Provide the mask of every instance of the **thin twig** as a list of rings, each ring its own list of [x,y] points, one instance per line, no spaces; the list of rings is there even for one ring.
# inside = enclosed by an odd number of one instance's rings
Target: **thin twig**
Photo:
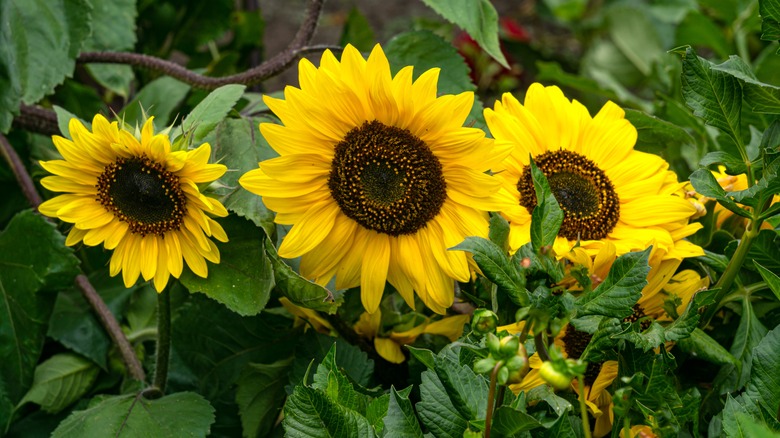
[[[120,327],[116,319],[85,275],[79,274],[75,280],[76,285],[99,318],[105,329],[117,347],[132,377],[140,381],[145,381],[145,374],[136,354]],[[36,210],[43,201],[37,190],[30,176],[18,155],[8,142],[5,136],[0,133],[0,148],[3,156],[8,162],[27,200]]]
[[[193,72],[178,64],[157,57],[141,54],[122,52],[82,52],[76,60],[81,63],[112,63],[125,64],[157,71],[180,80],[194,87],[209,90],[217,88],[223,85],[237,83],[248,85],[257,84],[282,72],[301,56],[309,52],[320,51],[330,48],[339,48],[332,46],[308,46],[314,35],[325,0],[311,0],[306,10],[304,20],[295,36],[286,49],[256,67],[235,75],[220,77],[210,77]]]

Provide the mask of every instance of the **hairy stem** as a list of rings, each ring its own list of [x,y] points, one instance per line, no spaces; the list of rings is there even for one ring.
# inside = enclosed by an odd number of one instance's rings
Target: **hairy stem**
[[[75,284],[98,317],[107,333],[117,347],[124,362],[133,378],[140,381],[144,381],[146,376],[138,358],[116,319],[85,275],[81,274],[75,278]],[[8,142],[5,136],[0,133],[0,150],[3,156],[9,164],[22,190],[30,205],[37,210],[38,206],[42,203],[42,199],[24,165],[16,152]]]
[[[153,383],[153,387],[158,389],[164,396],[167,381],[168,371],[170,361],[171,335],[170,288],[166,288],[157,296],[157,329],[158,333],[156,347],[156,363]]]
[[[494,401],[496,394],[497,375],[500,369],[504,364],[503,361],[498,361],[494,367],[491,373],[490,383],[488,396],[487,403],[486,415],[485,420],[485,438],[490,438],[492,418],[493,413]]]

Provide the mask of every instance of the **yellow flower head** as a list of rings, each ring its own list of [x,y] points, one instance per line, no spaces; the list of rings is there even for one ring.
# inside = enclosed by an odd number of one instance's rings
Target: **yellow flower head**
[[[140,274],[146,280],[152,280],[157,291],[162,291],[171,275],[178,278],[182,272],[184,259],[192,272],[202,277],[207,277],[206,260],[219,263],[219,251],[209,236],[226,243],[227,237],[221,226],[208,215],[226,217],[227,211],[220,202],[201,193],[197,184],[209,183],[222,176],[227,169],[224,165],[208,163],[212,150],[207,143],[193,150],[172,152],[168,135],[155,134],[151,117],[143,126],[139,140],[130,132],[119,127],[117,122],[109,123],[102,115],[95,115],[91,132],[76,118],[70,120],[69,129],[72,140],[53,135],[53,143],[65,160],[40,161],[41,167],[55,175],[42,178],[41,184],[50,191],[63,193],[41,204],[38,210],[43,214],[73,224],[66,240],[68,246],[81,242],[90,246],[102,245],[113,252],[110,262],[110,273],[113,277],[122,271],[125,287],[133,286]]]
[[[318,68],[304,58],[299,65],[300,88],[287,86],[284,99],[263,98],[283,124],[260,124],[261,133],[280,157],[265,161],[239,180],[245,189],[262,196],[266,206],[277,212],[275,222],[293,226],[278,249],[283,258],[301,257],[301,274],[323,285],[335,276],[337,289],[360,286],[363,306],[370,313],[376,312],[388,280],[412,308],[415,291],[428,307],[441,314],[454,302],[454,280],[469,281],[470,271],[465,252],[447,250],[470,236],[488,237],[487,211],[498,209],[494,197],[500,183],[485,172],[502,159],[482,130],[463,126],[474,102],[473,93],[437,96],[438,69],[427,70],[414,81],[411,65],[392,76],[387,58],[378,44],[366,60],[353,46],[346,46],[339,61],[329,50],[324,53]]]
[[[683,188],[665,161],[658,156],[634,150],[638,131],[624,118],[625,112],[612,102],[607,102],[593,118],[580,102],[568,100],[558,87],[545,87],[535,82],[528,90],[523,104],[510,94],[504,94],[501,101],[497,101],[494,108],[485,110],[486,121],[499,147],[510,147],[512,152],[495,171],[496,177],[502,181],[503,214],[510,222],[510,248],[513,252],[530,240],[531,212],[537,203],[530,172],[530,157],[546,175],[552,191],[564,213],[564,220],[554,245],[555,253],[561,256],[570,250],[580,239],[582,247],[594,256],[605,241],[612,241],[619,255],[635,250],[643,250],[652,244],[665,250],[668,258],[680,258],[703,255],[702,249],[694,245],[677,246],[677,241],[696,232],[702,226],[688,223],[689,218],[697,213],[695,207],[685,198]]]

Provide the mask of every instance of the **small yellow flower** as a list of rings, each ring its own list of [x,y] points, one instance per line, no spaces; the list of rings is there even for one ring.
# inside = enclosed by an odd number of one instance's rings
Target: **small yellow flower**
[[[41,204],[38,210],[43,214],[73,224],[65,243],[70,246],[81,242],[90,246],[102,245],[113,252],[110,262],[110,273],[113,277],[122,271],[125,287],[133,286],[140,274],[145,280],[152,280],[158,292],[162,291],[171,275],[178,278],[183,270],[183,259],[195,275],[207,277],[208,269],[205,260],[219,264],[219,250],[210,237],[222,242],[229,240],[222,227],[209,216],[225,217],[229,213],[219,201],[201,193],[199,185],[213,182],[225,173],[226,167],[220,164],[209,164],[211,149],[207,143],[188,151],[172,151],[168,135],[155,133],[151,117],[145,122],[138,140],[132,133],[96,114],[90,131],[76,118],[70,120],[69,129],[73,141],[54,135],[52,141],[64,160],[40,161],[41,166],[54,175],[43,178],[40,183],[50,191],[63,193]]]

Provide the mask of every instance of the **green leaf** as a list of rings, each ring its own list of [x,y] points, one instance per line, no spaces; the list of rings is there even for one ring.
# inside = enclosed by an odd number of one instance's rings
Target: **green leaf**
[[[268,364],[249,363],[243,370],[237,382],[236,400],[241,416],[243,434],[246,438],[267,436],[272,429],[285,400],[286,394],[284,387],[287,382],[287,375],[292,365],[292,358],[287,358]]]
[[[779,301],[780,299],[780,277],[776,274],[763,266],[757,261],[753,260],[753,262],[757,269],[769,288],[774,294]]]
[[[742,315],[730,349],[730,353],[741,362],[741,366],[726,365],[721,370],[715,380],[716,384],[720,384],[723,391],[732,392],[741,389],[748,381],[750,377],[752,360],[752,356],[754,349],[761,341],[767,333],[767,329],[757,317],[749,298],[743,298]]]
[[[739,362],[732,354],[706,333],[697,327],[688,337],[677,341],[676,346],[683,351],[691,354],[696,357],[718,365],[735,364]]]
[[[686,103],[693,111],[695,115],[701,118],[708,124],[717,128],[732,137],[737,144],[742,144],[742,140],[740,128],[741,123],[742,95],[742,89],[738,80],[730,75],[712,68],[712,63],[698,56],[692,48],[687,47],[683,55],[682,91]]]
[[[747,166],[743,160],[725,151],[716,151],[707,153],[700,161],[699,166],[707,167],[713,164],[721,164],[727,167],[728,174],[737,175],[746,172]]]
[[[94,363],[75,354],[66,353],[56,355],[39,364],[36,368],[32,386],[19,405],[29,402],[39,404],[44,411],[51,413],[56,413],[62,410],[83,396],[90,388],[97,377],[99,369]]]
[[[780,234],[773,230],[762,229],[751,246],[746,257],[749,260],[753,260],[772,272],[780,272]],[[746,263],[743,267],[753,269],[750,263]]]
[[[544,426],[536,418],[523,411],[507,406],[500,406],[495,413],[495,418],[493,421],[493,430],[501,436],[515,436],[520,433],[535,429]]]
[[[636,149],[648,152],[662,154],[669,154],[669,149],[673,148],[678,149],[687,145],[694,145],[695,141],[691,135],[683,128],[675,124],[638,110],[629,109],[625,109],[625,118],[636,128],[638,136]]]
[[[155,117],[154,124],[157,131],[165,128],[170,121],[173,112],[183,101],[190,90],[190,86],[173,78],[165,76],[157,79],[145,85],[125,107],[120,111],[118,119],[132,126],[144,123],[143,111]]]
[[[512,262],[506,254],[494,243],[484,238],[469,236],[462,243],[450,249],[466,251],[472,254],[475,261],[487,278],[498,286],[500,290],[507,294],[522,305],[528,305],[528,293],[525,287],[525,278],[517,264]]]
[[[182,134],[188,140],[196,144],[200,143],[226,116],[243,94],[246,86],[237,84],[229,84],[220,87],[214,90],[195,107],[184,119],[181,126]]]
[[[365,417],[332,401],[324,392],[313,388],[298,385],[285,403],[283,423],[286,437],[295,438],[328,438],[333,437],[356,438],[371,437],[375,436],[373,428]]]
[[[478,43],[481,48],[504,67],[509,68],[507,61],[501,50],[498,38],[498,14],[489,0],[423,0],[423,2],[447,20],[462,28]]]
[[[17,213],[0,236],[0,355],[4,364],[0,367],[0,386],[12,403],[17,403],[24,396],[33,380],[34,371],[43,346],[47,323],[54,301],[51,297],[36,292],[40,290],[67,287],[78,272],[78,259],[73,256],[72,250],[64,245],[64,238],[49,221],[29,210]],[[9,418],[10,412],[0,412],[0,418]],[[0,430],[6,425],[0,423]]]
[[[210,265],[208,278],[198,277],[188,269],[183,272],[180,282],[192,292],[202,292],[211,298],[224,304],[230,309],[243,316],[257,315],[265,308],[274,285],[274,275],[271,262],[265,252],[265,234],[245,219],[236,217],[230,217],[219,220],[230,240],[219,244],[221,263]]]
[[[720,185],[710,171],[704,168],[695,170],[690,176],[690,181],[696,191],[700,194],[717,200],[723,206],[739,216],[750,218],[751,214],[747,211],[736,204],[732,198]]]
[[[364,15],[356,7],[352,7],[346,19],[340,40],[339,45],[344,46],[351,44],[357,48],[360,52],[370,52],[376,41],[373,30]]]
[[[768,333],[752,351],[752,370],[744,397],[748,399],[755,400],[768,411],[772,413],[777,413],[780,406],[780,357],[778,353],[780,349],[780,325]]]
[[[435,363],[435,357],[432,351],[427,349],[414,347],[410,345],[405,346],[410,353],[410,354],[418,360],[429,369],[434,369]]]
[[[86,0],[7,0],[0,3],[0,55],[0,102],[7,103],[0,110],[0,132],[8,132],[13,114],[18,113],[19,103],[33,104],[51,92],[68,77],[72,76],[75,65],[75,59],[91,30],[91,19],[92,5]]]
[[[406,66],[414,66],[413,76],[415,80],[425,71],[435,68],[440,68],[437,90],[438,95],[449,94],[457,94],[467,91],[473,91],[477,88],[472,82],[469,74],[470,70],[464,59],[453,46],[437,35],[429,31],[412,31],[397,35],[383,47],[391,65],[391,71],[395,74],[402,68]],[[471,111],[464,124],[482,129],[487,128],[484,120],[482,102],[476,98]]]
[[[189,297],[189,302],[179,307],[177,316],[172,322],[172,345],[185,364],[198,378],[199,392],[210,400],[214,400],[231,390],[231,389],[248,363],[272,363],[280,357],[287,357],[291,355],[298,332],[288,330],[290,320],[265,313],[251,317],[242,317],[216,302],[200,294],[194,294]]]
[[[645,76],[651,76],[654,63],[658,62],[665,54],[660,37],[656,28],[646,10],[626,4],[610,7],[607,14],[609,21],[609,30],[612,41],[626,58]]]
[[[526,395],[527,397],[527,404],[531,404],[536,401],[543,401],[549,405],[559,417],[568,411],[573,411],[573,406],[569,401],[555,394],[554,390],[548,385],[541,385],[528,391]]]
[[[329,290],[300,276],[291,267],[284,263],[269,240],[266,239],[266,250],[272,264],[275,279],[278,290],[294,304],[308,308],[333,314],[339,306],[341,299],[337,300]]]
[[[420,401],[416,405],[417,411],[423,425],[436,437],[443,437],[460,438],[468,427],[468,421],[454,405],[441,381],[434,370],[427,370],[422,373],[422,381],[420,385]]]
[[[92,16],[92,24],[93,30],[89,38],[84,45],[84,51],[132,51],[136,42],[136,0],[120,0],[107,2],[93,2],[94,10]],[[86,68],[99,83],[108,89],[124,98],[128,97],[130,90],[130,84],[134,77],[132,68],[126,65],[110,64],[87,64]]]
[[[128,395],[108,397],[91,404],[86,410],[76,411],[60,424],[51,437],[60,438],[99,436],[144,436],[160,438],[195,437],[205,437],[209,434],[210,426],[214,421],[214,408],[200,395],[190,392],[180,392],[154,400],[148,400],[139,395]]]
[[[504,253],[508,252],[509,222],[501,215],[499,214],[491,214],[489,222],[489,240],[497,245]]]
[[[275,231],[274,214],[263,205],[262,198],[242,188],[238,182],[239,178],[247,172],[257,168],[259,162],[279,156],[268,144],[259,131],[257,123],[249,119],[238,119],[228,118],[216,126],[214,140],[210,143],[213,147],[213,154],[223,164],[227,166],[229,170],[220,180],[226,187],[218,191],[222,203],[229,210],[252,221],[256,225],[263,228],[268,236],[273,236]]]
[[[356,412],[365,416],[367,406],[369,401],[366,395],[358,393],[344,373],[339,368],[336,362],[336,344],[334,343],[322,361],[317,367],[311,387],[319,390],[325,393],[334,402],[341,406]]]
[[[762,40],[775,41],[780,40],[780,4],[775,0],[759,0],[759,13],[762,20],[761,27],[762,33],[761,38]]]
[[[317,363],[322,362],[330,350],[335,345],[339,353],[336,359],[336,365],[352,382],[364,387],[370,383],[374,373],[374,361],[368,358],[367,354],[356,346],[349,343],[342,338],[335,338],[312,331],[308,331],[296,349],[296,353],[293,368],[290,374],[290,383],[295,384],[300,383],[312,362]]]
[[[387,415],[390,398],[389,394],[385,393],[369,402],[366,411],[366,418],[372,426],[377,436],[384,436],[385,427],[384,418]],[[411,386],[407,389],[411,390]]]
[[[531,173],[535,191],[537,204],[532,213],[532,218],[530,234],[533,247],[538,252],[544,247],[553,245],[564,218],[564,214],[550,188],[549,184],[545,175],[536,165],[532,158],[530,159]]]
[[[453,404],[463,417],[469,420],[475,420],[484,419],[486,407],[488,388],[486,380],[474,372],[470,364],[460,365],[454,355],[439,354],[435,359],[435,371]]]
[[[731,55],[727,61],[721,64],[711,66],[711,69],[726,73],[738,79],[742,85],[745,101],[749,104],[753,111],[759,113],[780,114],[780,87],[764,83],[758,80],[750,67],[739,56]]]
[[[408,397],[408,393],[411,387],[404,391],[396,391],[394,387],[391,387],[389,403],[386,416],[384,418],[384,429],[392,432],[392,436],[398,436],[422,438],[423,434],[411,403]]]
[[[594,315],[601,315],[621,319],[631,315],[632,307],[640,297],[642,289],[647,283],[647,274],[650,270],[648,259],[651,247],[643,251],[630,253],[618,257],[613,264],[605,280],[590,293],[583,296],[577,302],[579,309],[577,316]]]

